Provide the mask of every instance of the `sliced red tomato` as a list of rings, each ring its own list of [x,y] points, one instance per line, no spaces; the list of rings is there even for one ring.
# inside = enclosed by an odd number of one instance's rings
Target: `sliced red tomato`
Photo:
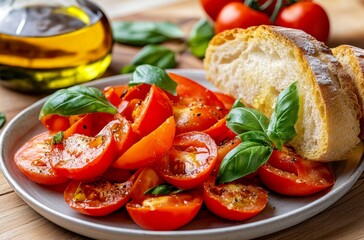
[[[172,73],[168,73],[173,80],[178,83],[177,90],[176,88],[178,98],[174,98],[170,99],[175,103],[178,102],[179,104],[188,106],[192,102],[198,102],[199,104],[211,106],[215,106],[218,111],[224,112],[225,110],[224,105],[216,96],[212,91],[192,80],[183,76]]]
[[[23,174],[33,181],[40,184],[51,185],[59,184],[66,182],[68,178],[58,174],[54,171],[50,163],[49,153],[51,150],[53,134],[48,132],[44,132],[34,137],[24,144],[16,153],[14,157],[15,162]]]
[[[176,133],[178,134],[186,132],[195,131],[202,131],[209,128],[218,122],[224,115],[221,110],[214,106],[204,105],[197,102],[191,102],[188,106],[179,104],[173,104],[173,112],[176,123]]]
[[[133,128],[140,138],[146,136],[154,130],[160,125],[168,118],[173,115],[173,111],[172,106],[167,95],[160,89],[155,85],[150,86],[150,90],[141,104],[136,106],[136,108],[133,113],[134,115],[134,119]]]
[[[225,117],[219,120],[219,121],[209,128],[203,131],[212,137],[215,141],[217,145],[221,145],[225,142],[231,139],[235,138],[236,134],[231,130],[227,127],[226,122],[226,115]]]
[[[218,144],[217,153],[217,160],[212,174],[215,176],[218,174],[220,167],[222,161],[227,154],[233,149],[241,143],[241,140],[237,137],[233,137],[235,138],[228,138]]]
[[[215,185],[216,178],[210,177],[204,184],[204,202],[209,210],[220,217],[230,220],[237,221],[243,221],[256,215],[264,209],[268,201],[268,193],[264,189],[253,184],[243,179],[228,183],[217,185]]]
[[[116,151],[116,143],[112,134],[112,128],[115,122],[111,122],[94,137],[91,137],[79,134],[74,134],[63,140],[62,143],[54,145],[51,152],[50,151],[51,164],[54,170],[60,175],[79,180],[89,179],[100,175],[108,169],[114,159]]]
[[[82,115],[82,117],[72,117],[72,121],[76,121],[62,134],[64,134],[64,138],[67,138],[72,135],[76,133],[88,136],[92,136],[93,132],[92,127],[93,129],[93,115],[91,114],[84,114],[86,115]]]
[[[335,177],[328,163],[324,163],[315,161],[310,161],[302,158],[287,149],[283,151],[274,150],[268,162],[259,169],[259,176],[261,180],[267,187],[275,192],[291,196],[306,196],[323,190],[333,185],[335,181]]]
[[[209,176],[215,165],[217,157],[217,146],[213,139],[207,134],[200,132],[188,132],[176,136],[173,142],[173,146],[162,159],[156,163],[158,170],[164,179],[169,183],[181,189],[189,189],[197,187],[203,184],[203,183]]]
[[[69,120],[67,116],[61,116],[57,114],[48,114],[50,115],[46,115],[41,118],[41,122],[48,130],[53,132],[64,131],[70,127]]]
[[[138,176],[136,180],[131,189],[131,197],[133,202],[137,204],[142,204],[142,203],[148,196],[144,194],[145,192],[151,188],[155,187],[162,183],[163,183],[163,179],[158,175],[156,171],[149,167],[146,167],[141,170],[137,175]]]
[[[122,97],[128,92],[128,86],[126,85],[118,85],[116,86],[110,86],[104,89],[104,94],[107,99],[115,106],[117,107],[121,102],[122,101]]]
[[[183,192],[182,193],[156,196],[150,196],[143,201],[141,205],[130,201],[126,206],[127,211],[134,222],[142,228],[150,230],[172,230],[180,228],[190,222],[197,214],[202,204],[202,193],[198,190]]]
[[[111,131],[112,129],[113,136],[116,142],[117,146],[117,151],[116,156],[120,156],[129,148],[136,142],[137,137],[133,130],[130,122],[128,121],[123,117],[119,115],[116,116],[115,124],[112,124]]]
[[[144,167],[150,164],[158,158],[162,156],[171,148],[175,134],[175,122],[173,116],[168,118],[168,119],[152,132],[137,142],[128,149],[113,163],[113,167],[119,168],[132,169],[136,169]]]
[[[214,93],[218,99],[222,102],[225,108],[225,109],[230,110],[231,110],[234,103],[236,99],[233,97],[229,95],[219,92],[214,92]]]
[[[116,180],[112,180],[107,175],[99,177],[95,179],[83,181],[72,180],[64,191],[64,198],[67,204],[73,209],[85,215],[98,216],[105,216],[119,209],[129,201],[130,197],[130,190],[135,178],[134,176],[128,179],[125,179],[126,176],[130,176],[130,173],[126,170],[117,169],[117,173],[115,169],[111,169],[112,173],[110,177]],[[121,179],[115,179],[115,175],[119,176]]]

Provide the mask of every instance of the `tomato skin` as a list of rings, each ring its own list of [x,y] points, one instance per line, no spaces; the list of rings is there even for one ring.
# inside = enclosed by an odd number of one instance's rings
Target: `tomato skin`
[[[282,151],[274,150],[268,162],[261,167],[258,171],[261,181],[270,189],[278,193],[291,196],[307,196],[323,190],[333,185],[335,181],[335,177],[331,169],[327,163],[317,162],[306,160],[289,151]]]
[[[57,114],[49,114],[42,117],[41,120],[42,125],[52,132],[64,131],[70,127],[69,120],[67,116],[61,116]]]
[[[152,85],[143,102],[139,105],[135,109],[133,114],[135,114],[133,126],[134,131],[138,134],[140,138],[146,136],[154,130],[168,118],[173,115],[173,111],[172,106],[167,95],[159,88],[155,85]]]
[[[117,146],[112,134],[111,128],[116,122],[111,122],[101,130],[99,134],[94,137],[90,137],[79,134],[74,134],[63,140],[62,143],[54,145],[51,152],[50,151],[51,165],[57,174],[73,179],[82,180],[89,179],[100,175],[108,169],[114,159]]]
[[[244,180],[240,180],[225,184],[215,185],[216,177],[210,177],[204,184],[204,202],[209,210],[215,214],[225,219],[236,221],[243,221],[256,215],[264,209],[268,201],[268,193],[262,188],[256,186]]]
[[[328,16],[325,10],[318,4],[314,2],[298,2],[282,9],[279,13],[276,20],[276,24],[283,27],[293,28],[300,29],[306,32],[314,37],[318,40],[324,42],[328,40],[330,29],[330,24]]]
[[[222,8],[226,5],[231,2],[239,2],[239,0],[200,0],[200,3],[206,13],[212,20],[216,20],[217,17]]]
[[[233,2],[226,5],[220,12],[216,20],[215,29],[215,33],[219,33],[226,30],[236,28],[247,28],[252,26],[265,25],[272,25],[268,15],[264,14],[266,13],[259,12],[247,6],[241,2]]]
[[[131,196],[133,203],[140,204],[149,196],[144,194],[149,189],[157,186],[164,182],[162,178],[158,175],[156,171],[150,167],[145,167],[145,168],[138,170],[139,172],[135,174],[138,176],[133,185],[131,189]]]
[[[18,150],[14,156],[14,160],[16,164],[24,175],[28,177],[31,180],[37,183],[47,185],[54,185],[66,182],[68,181],[68,178],[58,174],[54,171],[50,163],[49,154],[51,150],[51,142],[54,135],[49,132],[44,132],[35,136],[27,142]]]
[[[176,134],[194,131],[201,131],[205,130],[209,128],[215,124],[224,116],[220,108],[214,106],[204,105],[197,102],[192,102],[187,106],[179,104],[173,104],[173,113],[176,123]]]
[[[229,112],[232,108],[233,104],[234,104],[236,99],[233,97],[229,95],[219,92],[214,92],[215,96],[222,102],[226,110],[227,109]]]
[[[231,139],[235,138],[236,134],[230,129],[227,127],[226,122],[226,115],[225,117],[219,120],[219,121],[209,128],[203,131],[212,137],[215,141],[218,146],[222,145],[223,144],[227,141]]]
[[[171,73],[167,73],[174,81],[178,83],[177,90],[176,88],[177,93],[177,97],[172,97],[172,102],[182,105],[189,106],[191,102],[197,102],[200,104],[210,106],[215,106],[218,111],[224,112],[225,110],[224,105],[216,96],[212,91],[201,85],[195,82],[190,79],[177,74]]]
[[[225,156],[233,149],[241,143],[241,141],[238,137],[234,137],[232,138],[228,138],[224,141],[223,141],[219,144],[218,145],[217,156],[217,160],[212,174],[216,177],[218,173],[220,168],[221,163]]]
[[[121,85],[116,86],[110,86],[104,89],[104,91],[103,91],[105,96],[113,105],[117,107],[121,102],[122,101],[122,97],[127,93],[128,89],[127,85]]]
[[[148,198],[144,200],[142,204],[138,204],[130,202],[125,206],[130,216],[137,225],[144,229],[153,230],[172,230],[180,228],[190,222],[197,214],[202,204],[203,199],[201,191],[195,189],[194,191],[184,192],[178,194],[174,194],[148,197]]]
[[[117,168],[132,169],[136,169],[144,167],[154,162],[157,158],[162,156],[169,150],[172,145],[175,134],[175,122],[173,116],[171,116],[155,130],[137,142],[128,149],[116,160],[114,162],[112,166]]]
[[[126,204],[130,198],[130,190],[135,178],[133,175],[129,180],[121,179],[117,181],[112,181],[107,178],[107,176],[102,176],[95,179],[84,181],[72,180],[68,185],[64,192],[64,197],[65,201],[71,208],[80,213],[92,216],[105,216],[117,210]],[[122,175],[128,176],[128,173],[119,173]],[[117,169],[119,172],[124,170]],[[116,175],[116,172],[112,173]]]
[[[156,163],[159,172],[165,181],[181,189],[191,189],[202,185],[205,180],[207,179],[214,168],[217,157],[217,146],[213,139],[207,134],[200,132],[188,132],[176,136],[173,142],[173,146],[161,160]]]

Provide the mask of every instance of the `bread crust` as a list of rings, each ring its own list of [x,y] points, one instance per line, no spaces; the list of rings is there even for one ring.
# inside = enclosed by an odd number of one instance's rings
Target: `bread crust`
[[[207,79],[224,92],[241,99],[248,105],[258,109],[269,117],[273,111],[277,95],[297,79],[300,98],[300,106],[299,117],[295,127],[298,134],[289,144],[303,157],[313,160],[326,161],[340,160],[360,141],[358,137],[359,131],[359,118],[361,113],[356,95],[354,94],[350,76],[344,71],[342,66],[332,54],[330,49],[302,31],[279,27],[264,26],[252,27],[245,30],[241,29],[229,30],[217,35],[212,39],[206,52],[204,63]]]
[[[341,45],[332,49],[333,54],[334,54],[345,69],[351,77],[352,85],[355,89],[354,90],[358,98],[359,103],[361,112],[364,113],[364,50],[350,45]],[[360,118],[360,124],[361,128],[360,137],[363,141],[364,137],[364,114]]]

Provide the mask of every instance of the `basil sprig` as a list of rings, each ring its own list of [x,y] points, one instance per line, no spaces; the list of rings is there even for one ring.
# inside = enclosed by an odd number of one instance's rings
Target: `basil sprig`
[[[2,128],[6,121],[6,117],[5,117],[4,113],[0,112],[0,130]]]
[[[182,39],[184,36],[184,34],[180,27],[173,23],[169,22],[153,22],[141,21],[137,22],[121,21],[117,21],[112,23],[113,37],[115,41],[120,43],[140,46],[144,45],[151,44],[161,43],[168,40],[177,39]]]
[[[40,113],[39,118],[40,119],[44,116],[50,114],[56,114],[64,116],[76,115],[94,112],[102,112],[114,114],[117,113],[116,108],[106,99],[104,95],[99,89],[92,87],[81,86],[77,85],[66,89],[61,89],[50,95],[48,99],[43,106]]]
[[[299,100],[297,85],[296,81],[279,94],[274,111],[270,120],[257,110],[245,107],[239,101],[235,102],[234,107],[229,113],[226,120],[228,127],[238,135],[242,142],[225,156],[221,164],[217,178],[217,184],[226,182],[230,182],[256,171],[261,166],[267,162],[274,149],[281,150],[284,144],[292,139],[296,134],[294,126],[298,120]]]
[[[177,83],[170,78],[166,71],[158,67],[146,64],[137,67],[132,75],[131,81],[129,82],[129,86],[137,85],[145,83],[150,84],[154,84],[160,88],[167,91],[168,92],[173,95],[174,95],[178,94],[176,93]]]
[[[199,58],[203,58],[205,56],[205,52],[210,40],[211,40],[215,33],[214,32],[214,28],[207,20],[203,18],[194,25],[187,40],[188,45],[189,49],[193,55]]]
[[[175,186],[167,184],[161,184],[155,187],[151,188],[144,192],[145,195],[149,194],[154,195],[166,195],[172,193],[172,194],[176,194],[181,192],[184,190],[175,187]]]
[[[163,69],[174,68],[177,64],[175,56],[175,52],[163,46],[155,45],[151,44],[146,46],[140,50],[137,55],[133,58],[131,64],[125,66],[121,69],[121,73],[129,73],[133,72],[136,68],[138,66],[144,64],[148,64],[159,67]]]

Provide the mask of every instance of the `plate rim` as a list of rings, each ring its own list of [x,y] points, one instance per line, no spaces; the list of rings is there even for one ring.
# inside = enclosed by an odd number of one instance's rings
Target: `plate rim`
[[[304,221],[321,212],[333,204],[348,192],[358,179],[364,170],[364,162],[362,158],[352,175],[348,177],[348,181],[336,188],[334,192],[330,191],[324,195],[304,206],[280,215],[267,218],[256,222],[244,223],[237,225],[224,227],[190,230],[162,231],[155,231],[140,229],[132,229],[120,227],[107,226],[85,221],[59,212],[39,202],[25,191],[15,180],[11,175],[10,171],[5,166],[5,156],[3,156],[3,144],[7,135],[12,127],[23,115],[42,104],[47,100],[48,96],[37,101],[21,111],[13,118],[9,122],[2,131],[0,135],[0,169],[9,184],[17,194],[21,198],[32,208],[41,215],[52,222],[62,227],[85,236],[94,237],[94,235],[90,236],[81,231],[71,229],[65,224],[58,221],[59,219],[68,221],[72,224],[76,224],[87,229],[91,229],[100,231],[106,228],[107,232],[113,232],[117,234],[125,234],[126,237],[184,237],[189,236],[202,237],[220,234],[225,234],[229,233],[234,235],[242,231],[248,231],[255,228],[261,228],[267,225],[276,225],[273,231],[268,230],[259,234],[246,235],[249,237],[259,237],[285,229]],[[122,74],[99,79],[82,85],[89,86],[94,86],[99,87],[107,82],[111,82],[126,78],[130,78],[131,74]],[[169,71],[182,75],[187,74],[196,75],[205,78],[203,69],[174,69]],[[282,219],[286,220],[284,224],[280,224]]]

